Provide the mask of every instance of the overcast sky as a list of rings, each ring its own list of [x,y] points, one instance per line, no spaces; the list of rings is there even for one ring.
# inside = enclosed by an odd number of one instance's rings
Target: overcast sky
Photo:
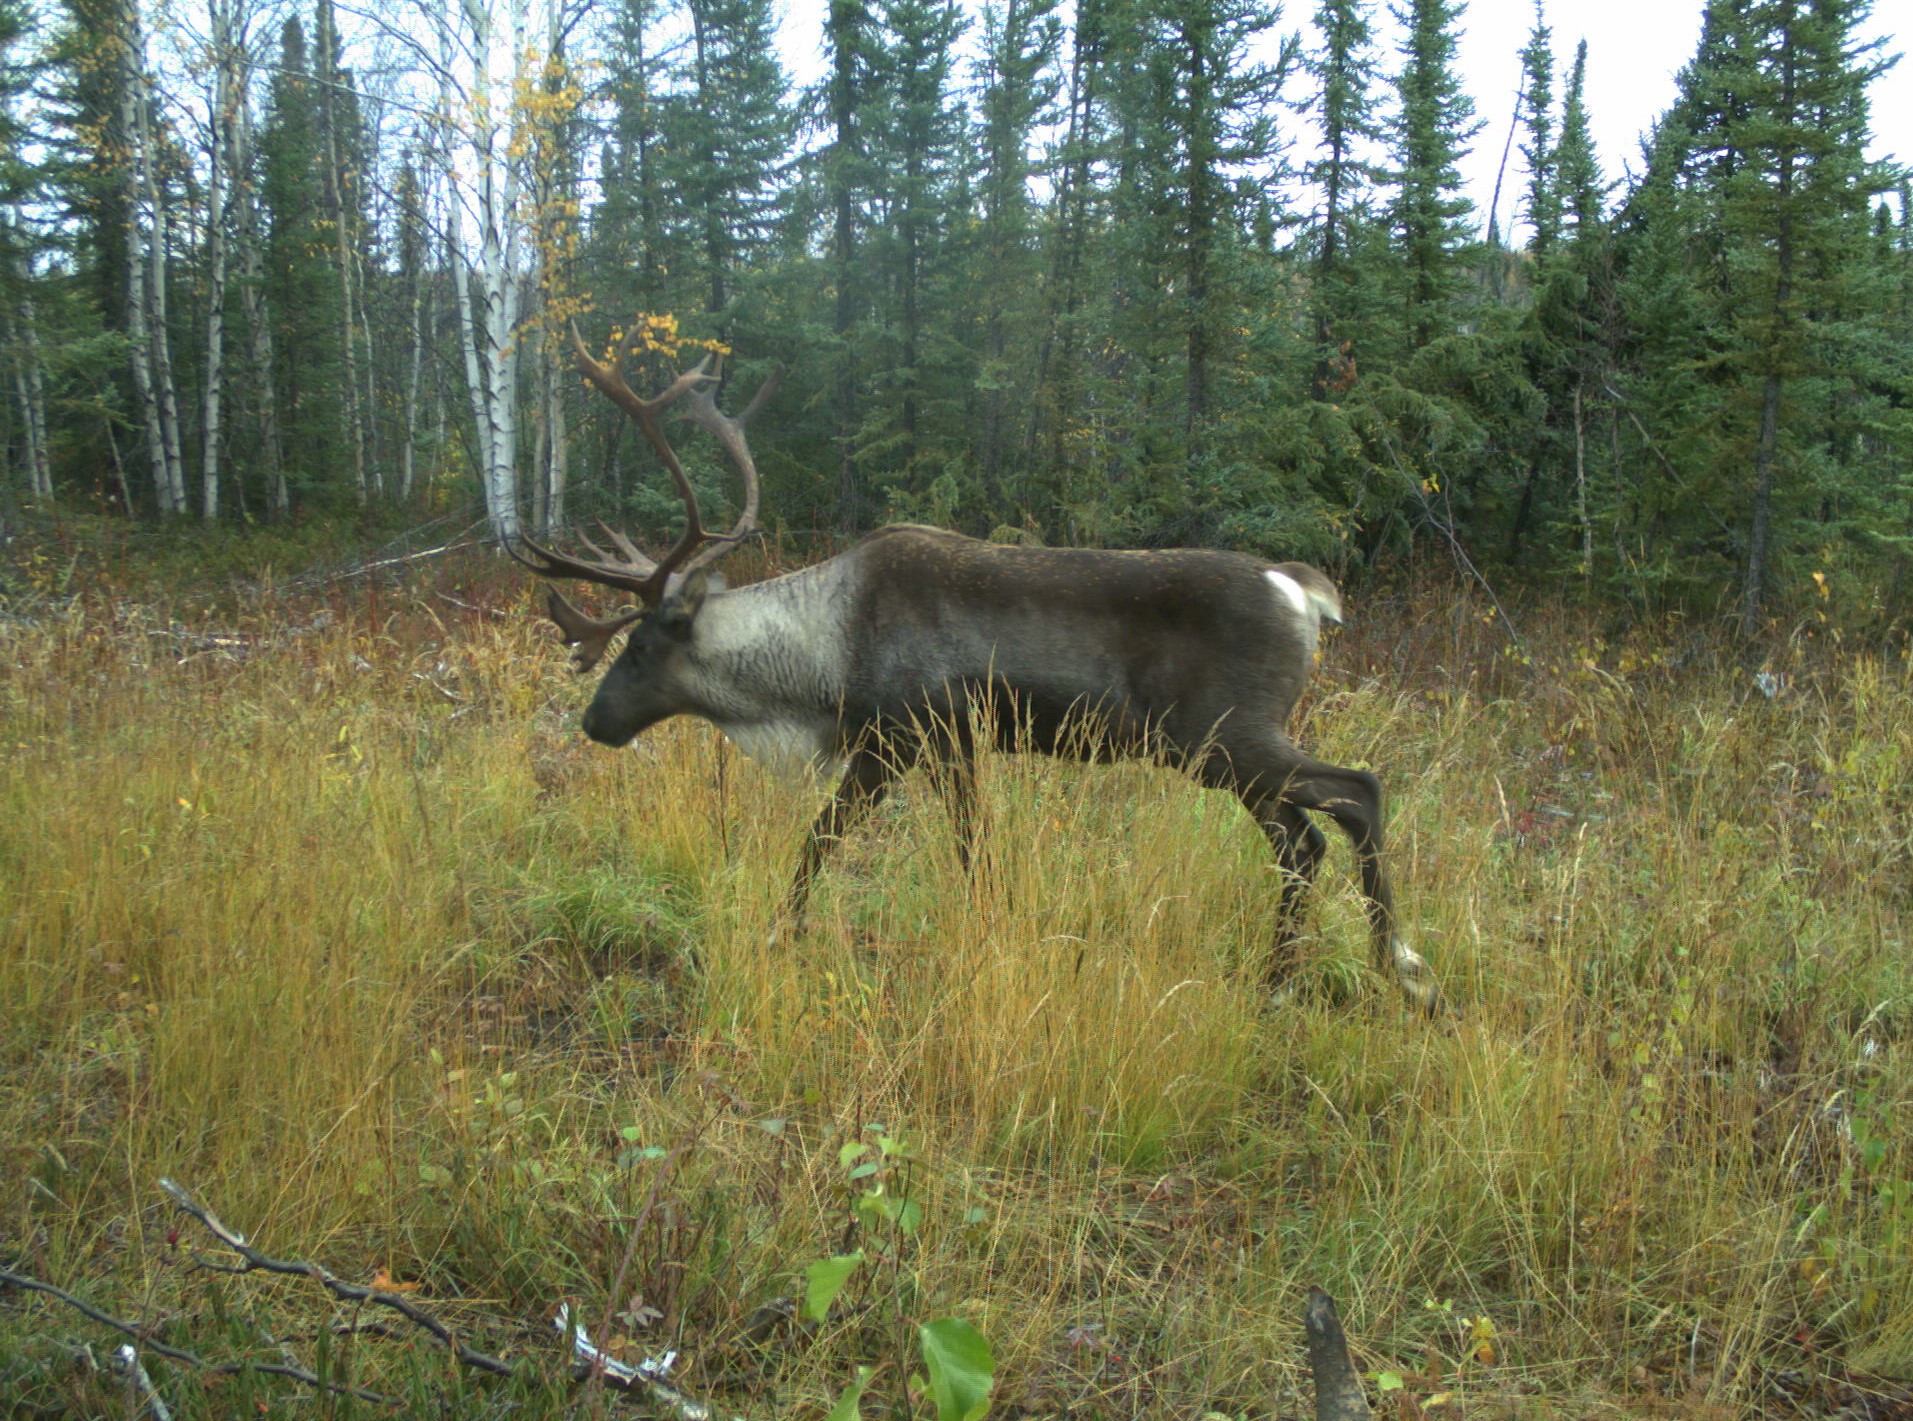
[[[1605,174],[1610,180],[1640,169],[1640,139],[1673,98],[1676,72],[1692,58],[1700,32],[1703,0],[1554,0],[1546,6],[1558,69],[1557,94],[1580,39],[1588,41],[1587,106]],[[1464,84],[1475,99],[1478,116],[1488,120],[1467,171],[1471,193],[1484,209],[1508,129],[1519,72],[1518,53],[1533,23],[1533,0],[1473,0],[1467,6],[1459,55]],[[1870,94],[1874,156],[1913,157],[1913,71],[1904,62],[1876,81]],[[1867,37],[1889,37],[1893,33],[1878,11],[1867,28]],[[1888,39],[1889,54],[1902,47]]]
[[[1703,0],[1548,0],[1547,9],[1557,63],[1557,98],[1579,40],[1588,41],[1587,105],[1605,175],[1612,180],[1640,167],[1640,138],[1673,97],[1675,72],[1691,58],[1699,35]],[[1533,23],[1533,0],[1470,0],[1464,16],[1459,61],[1463,82],[1485,124],[1464,167],[1464,178],[1480,212],[1486,212],[1510,122],[1519,75],[1518,53]],[[1873,155],[1913,159],[1913,62],[1903,62],[1876,82],[1872,91]],[[782,37],[786,63],[798,84],[810,84],[821,75],[825,61],[823,32],[828,0],[786,0]],[[1314,0],[1290,0],[1278,28],[1285,33],[1306,22]],[[1519,184],[1519,154],[1515,154],[1503,191],[1501,210],[1506,214]],[[1393,24],[1381,20],[1385,71],[1397,65]],[[1877,6],[1868,36],[1891,36],[1885,11],[1898,7],[1896,3]],[[961,0],[972,15],[980,9],[979,0]],[[1904,47],[1889,40],[1888,53]]]

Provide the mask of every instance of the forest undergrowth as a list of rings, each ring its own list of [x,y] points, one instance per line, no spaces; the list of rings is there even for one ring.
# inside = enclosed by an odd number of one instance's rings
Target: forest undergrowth
[[[678,1352],[673,1381],[726,1416],[822,1416],[862,1364],[876,1368],[865,1414],[936,1414],[911,1388],[919,1321],[961,1317],[994,1349],[996,1416],[1265,1417],[1302,1410],[1301,1294],[1318,1283],[1339,1299],[1365,1372],[1400,1415],[1774,1415],[1913,1373],[1913,702],[1904,647],[1849,646],[1816,621],[1775,637],[1762,664],[1678,620],[1614,632],[1555,602],[1518,606],[1519,648],[1466,588],[1351,596],[1351,627],[1329,640],[1296,732],[1318,754],[1384,777],[1402,916],[1457,1011],[1430,1024],[1371,969],[1346,844],[1336,841],[1318,888],[1296,1001],[1271,1008],[1260,984],[1276,887],[1264,841],[1237,806],[1160,769],[985,760],[982,863],[966,876],[942,805],[918,776],[832,861],[804,936],[769,933],[819,788],[774,780],[700,724],[675,723],[614,754],[577,733],[585,696],[515,568],[473,553],[367,578],[191,599],[90,576],[14,580],[0,638],[0,1267],[44,1280],[209,1358],[299,1356],[326,1376],[407,1398],[417,1414],[543,1416],[581,1404],[550,1317],[566,1301],[626,1358]],[[0,1415],[131,1415],[124,1386],[80,1357],[118,1339],[47,1297],[0,1288]],[[263,1250],[403,1292],[521,1370],[490,1381],[299,1280],[208,1273],[196,1259],[226,1257],[156,1187],[170,1176]],[[379,1413],[272,1377],[215,1377],[149,1357],[152,1379],[180,1417]],[[796,1317],[810,1264],[863,1255],[822,1322]]]

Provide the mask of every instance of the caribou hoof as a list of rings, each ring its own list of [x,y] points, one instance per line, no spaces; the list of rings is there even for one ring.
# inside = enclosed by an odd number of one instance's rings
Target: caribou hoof
[[[1444,1002],[1433,972],[1425,960],[1397,936],[1390,943],[1391,959],[1390,965],[1398,983],[1413,1004],[1425,1014],[1433,1017],[1443,1013]]]

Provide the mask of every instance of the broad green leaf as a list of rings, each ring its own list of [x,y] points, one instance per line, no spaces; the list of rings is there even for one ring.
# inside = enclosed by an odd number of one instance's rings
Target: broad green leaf
[[[860,1421],[860,1400],[874,1375],[873,1368],[859,1365],[853,1379],[846,1388],[835,1405],[825,1418],[825,1421]]]
[[[818,1322],[824,1321],[833,1302],[864,1257],[862,1252],[836,1256],[812,1264],[805,1270],[806,1288],[803,1316],[808,1320]]]
[[[928,1374],[928,1387],[939,1421],[976,1421],[987,1414],[994,1375],[994,1360],[987,1340],[973,1326],[957,1318],[946,1318],[919,1326],[919,1343]]]

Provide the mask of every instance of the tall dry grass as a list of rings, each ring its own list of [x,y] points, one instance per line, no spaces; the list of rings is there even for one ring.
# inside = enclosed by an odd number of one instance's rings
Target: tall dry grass
[[[616,756],[575,735],[583,694],[530,618],[524,591],[478,563],[408,586],[261,600],[181,624],[164,604],[92,598],[0,622],[0,1002],[0,1260],[229,1348],[272,1328],[322,1344],[320,1301],[288,1286],[216,1284],[186,1268],[153,1180],[176,1176],[271,1251],[406,1281],[515,1355],[539,1357],[548,1309],[570,1297],[642,1350],[681,1349],[684,1384],[753,1416],[819,1411],[859,1361],[887,1362],[878,1390],[904,1396],[909,1320],[958,1313],[996,1345],[1001,1415],[1268,1416],[1294,1392],[1301,1287],[1336,1292],[1372,1367],[1409,1390],[1539,1414],[1679,1404],[1753,1411],[1798,1373],[1913,1371],[1913,1065],[1909,1065],[1908,664],[1800,639],[1775,647],[1773,698],[1701,640],[1665,632],[1602,646],[1564,615],[1535,611],[1524,665],[1464,599],[1354,608],[1358,627],[1330,645],[1300,734],[1323,757],[1376,769],[1391,790],[1393,864],[1407,923],[1461,1014],[1429,1026],[1372,969],[1343,846],[1323,873],[1299,1001],[1271,1011],[1258,986],[1275,886],[1261,835],[1231,803],[1147,766],[1097,770],[1005,757],[984,763],[984,862],[965,876],[938,796],[918,777],[833,860],[802,938],[768,936],[816,788],[775,782],[699,725],[670,725]],[[92,1405],[51,1342],[75,1323],[17,1297],[0,1299],[0,1388]],[[861,1246],[871,1258],[829,1325],[746,1340],[807,1263]],[[412,1348],[359,1342],[335,1361],[375,1385],[483,1389]],[[875,1178],[922,1209],[911,1230],[859,1213],[846,1144],[906,1141]],[[166,1374],[184,1414],[227,1415],[232,1393]],[[267,1386],[248,1399],[288,1411],[309,1405]]]

